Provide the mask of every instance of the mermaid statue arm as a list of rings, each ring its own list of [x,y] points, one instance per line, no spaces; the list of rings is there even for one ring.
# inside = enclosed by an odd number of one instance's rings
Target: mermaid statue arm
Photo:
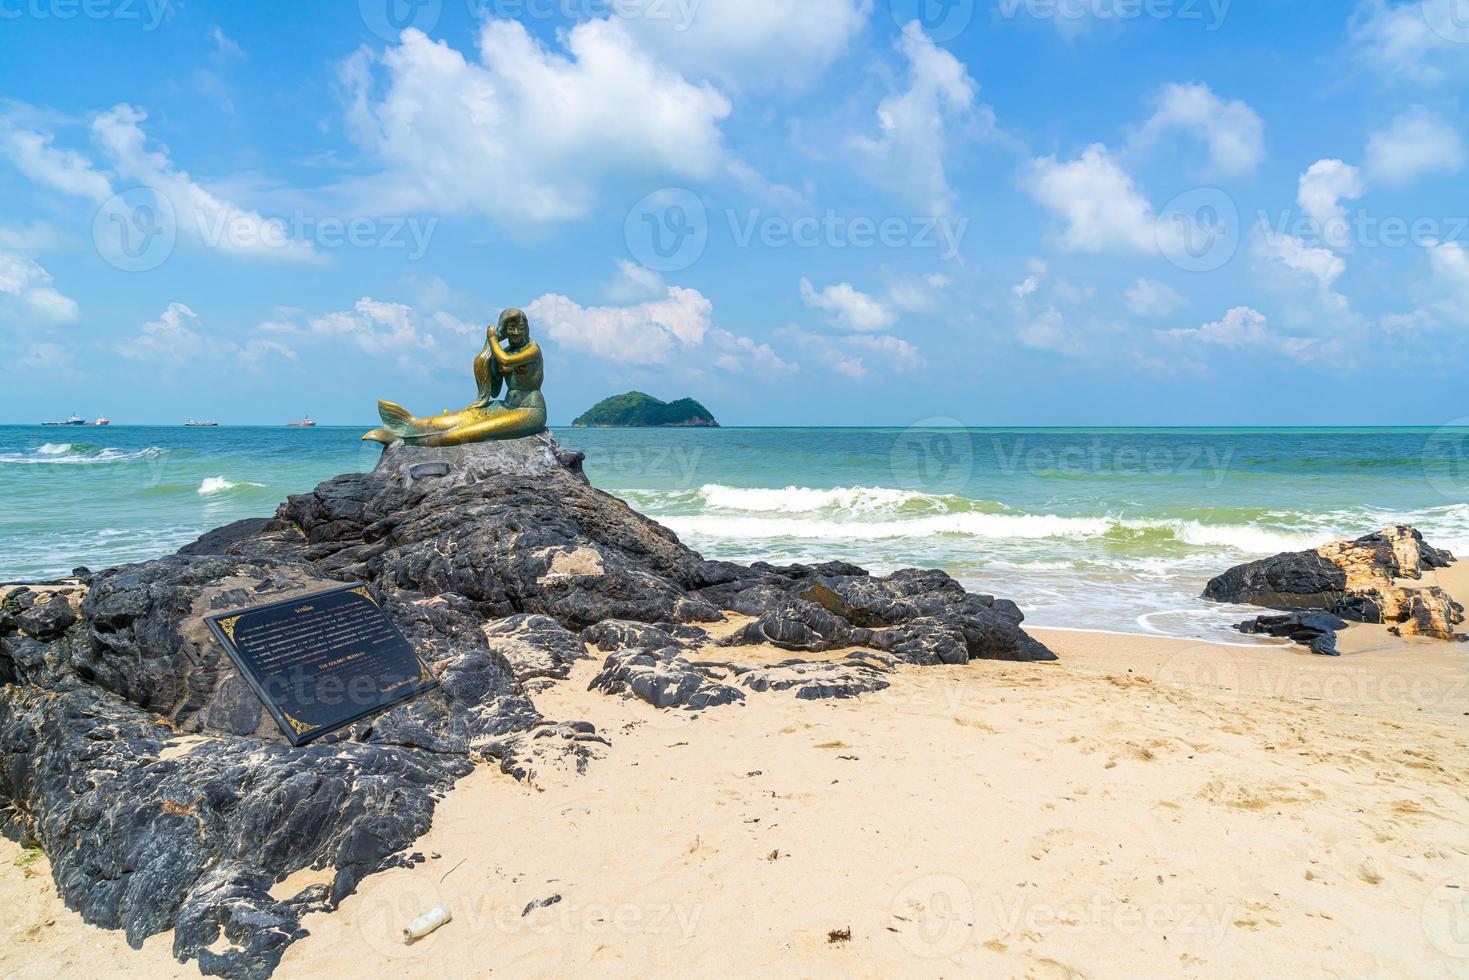
[[[522,349],[514,353],[510,353],[497,344],[493,346],[491,353],[498,365],[505,370],[512,370],[533,362],[542,356],[538,344],[530,340]]]

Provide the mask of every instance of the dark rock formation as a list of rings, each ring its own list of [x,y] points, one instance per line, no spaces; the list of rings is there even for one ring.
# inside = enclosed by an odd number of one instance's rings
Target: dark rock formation
[[[1236,629],[1245,634],[1264,635],[1291,639],[1295,643],[1309,646],[1313,653],[1331,656],[1340,656],[1337,646],[1337,631],[1347,628],[1349,624],[1344,620],[1328,613],[1312,612],[1296,612],[1277,616],[1262,616],[1236,625]]]
[[[1215,601],[1256,605],[1270,608],[1323,610],[1355,622],[1395,624],[1399,632],[1445,639],[1458,639],[1454,627],[1464,622],[1464,607],[1438,587],[1416,588],[1397,585],[1397,579],[1420,579],[1424,570],[1446,567],[1456,560],[1449,552],[1430,547],[1415,528],[1397,525],[1351,541],[1335,542],[1310,551],[1283,554],[1238,566],[1208,582],[1203,597]]]
[[[796,698],[804,700],[845,699],[884,689],[891,685],[883,675],[893,670],[894,660],[860,650],[840,661],[818,661],[788,660],[766,667],[755,668],[731,667],[740,677],[741,685],[757,693],[769,690],[792,692]]]
[[[878,579],[851,565],[745,567],[702,559],[668,531],[585,482],[580,458],[543,436],[455,449],[389,448],[373,473],[344,475],[287,500],[272,518],[242,521],[211,532],[172,556],[49,585],[0,589],[0,803],[0,830],[47,851],[64,901],[96,925],[124,930],[131,944],[171,927],[175,954],[223,977],[268,977],[308,911],[333,908],[374,870],[415,859],[408,846],[428,828],[437,800],[476,765],[490,760],[519,779],[556,765],[585,768],[608,744],[589,723],[543,719],[529,696],[568,675],[592,647],[605,660],[593,688],[690,710],[740,703],[748,692],[789,691],[799,698],[848,697],[882,688],[896,664],[964,663],[975,657],[1044,661],[1053,655],[1020,629],[1021,613],[1011,602],[969,594],[943,573],[909,571]],[[319,592],[345,581],[362,581],[439,680],[438,688],[300,749],[290,747],[202,621],[207,613]],[[792,660],[764,666],[704,659],[715,643],[700,624],[723,621],[726,609],[756,618],[724,645],[759,642],[816,652],[861,646],[841,659]],[[270,890],[302,868],[332,869],[333,883],[275,899]]]
[[[726,641],[724,645],[767,643],[792,651],[823,651],[849,647],[870,647],[913,665],[964,664],[975,658],[1029,662],[1055,660],[1054,654],[1019,628],[1024,616],[1013,602],[968,593],[943,571],[906,569],[884,578],[871,577],[863,570],[846,565],[800,566],[778,569],[756,564],[745,577],[703,591],[729,609],[758,617]]]
[[[669,647],[659,650],[632,649],[608,655],[601,672],[591,681],[591,689],[610,694],[622,694],[636,697],[658,708],[683,708],[695,711],[745,701],[744,692],[722,681],[728,673],[727,665],[693,662],[678,654],[676,648]]]

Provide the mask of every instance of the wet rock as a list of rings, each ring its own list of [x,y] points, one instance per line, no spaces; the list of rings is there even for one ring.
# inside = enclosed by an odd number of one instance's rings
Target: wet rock
[[[1263,616],[1238,624],[1235,628],[1244,634],[1265,635],[1290,639],[1296,643],[1309,646],[1313,653],[1331,656],[1340,656],[1337,646],[1337,631],[1348,628],[1348,622],[1331,614],[1318,612],[1297,612],[1278,616]]]
[[[1242,603],[1281,609],[1321,609],[1356,622],[1393,624],[1401,633],[1447,639],[1458,639],[1454,628],[1465,621],[1465,608],[1438,587],[1417,588],[1397,585],[1399,579],[1420,579],[1424,571],[1446,567],[1456,560],[1449,552],[1430,547],[1417,530],[1400,524],[1351,541],[1334,542],[1310,551],[1282,554],[1236,567],[1207,583],[1203,598],[1221,602]]]

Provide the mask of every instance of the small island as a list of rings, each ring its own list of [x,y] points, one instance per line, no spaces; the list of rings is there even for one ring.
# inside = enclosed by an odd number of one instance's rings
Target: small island
[[[671,402],[664,402],[645,393],[634,391],[604,399],[573,421],[573,427],[718,427],[718,423],[708,409],[694,399],[684,398]]]

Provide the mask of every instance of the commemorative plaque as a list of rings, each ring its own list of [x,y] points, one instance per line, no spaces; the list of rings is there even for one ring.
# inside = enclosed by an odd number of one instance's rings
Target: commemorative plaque
[[[409,644],[363,586],[348,586],[280,602],[207,616],[209,626],[293,746],[303,745],[376,711],[402,702],[434,687],[437,683]]]

